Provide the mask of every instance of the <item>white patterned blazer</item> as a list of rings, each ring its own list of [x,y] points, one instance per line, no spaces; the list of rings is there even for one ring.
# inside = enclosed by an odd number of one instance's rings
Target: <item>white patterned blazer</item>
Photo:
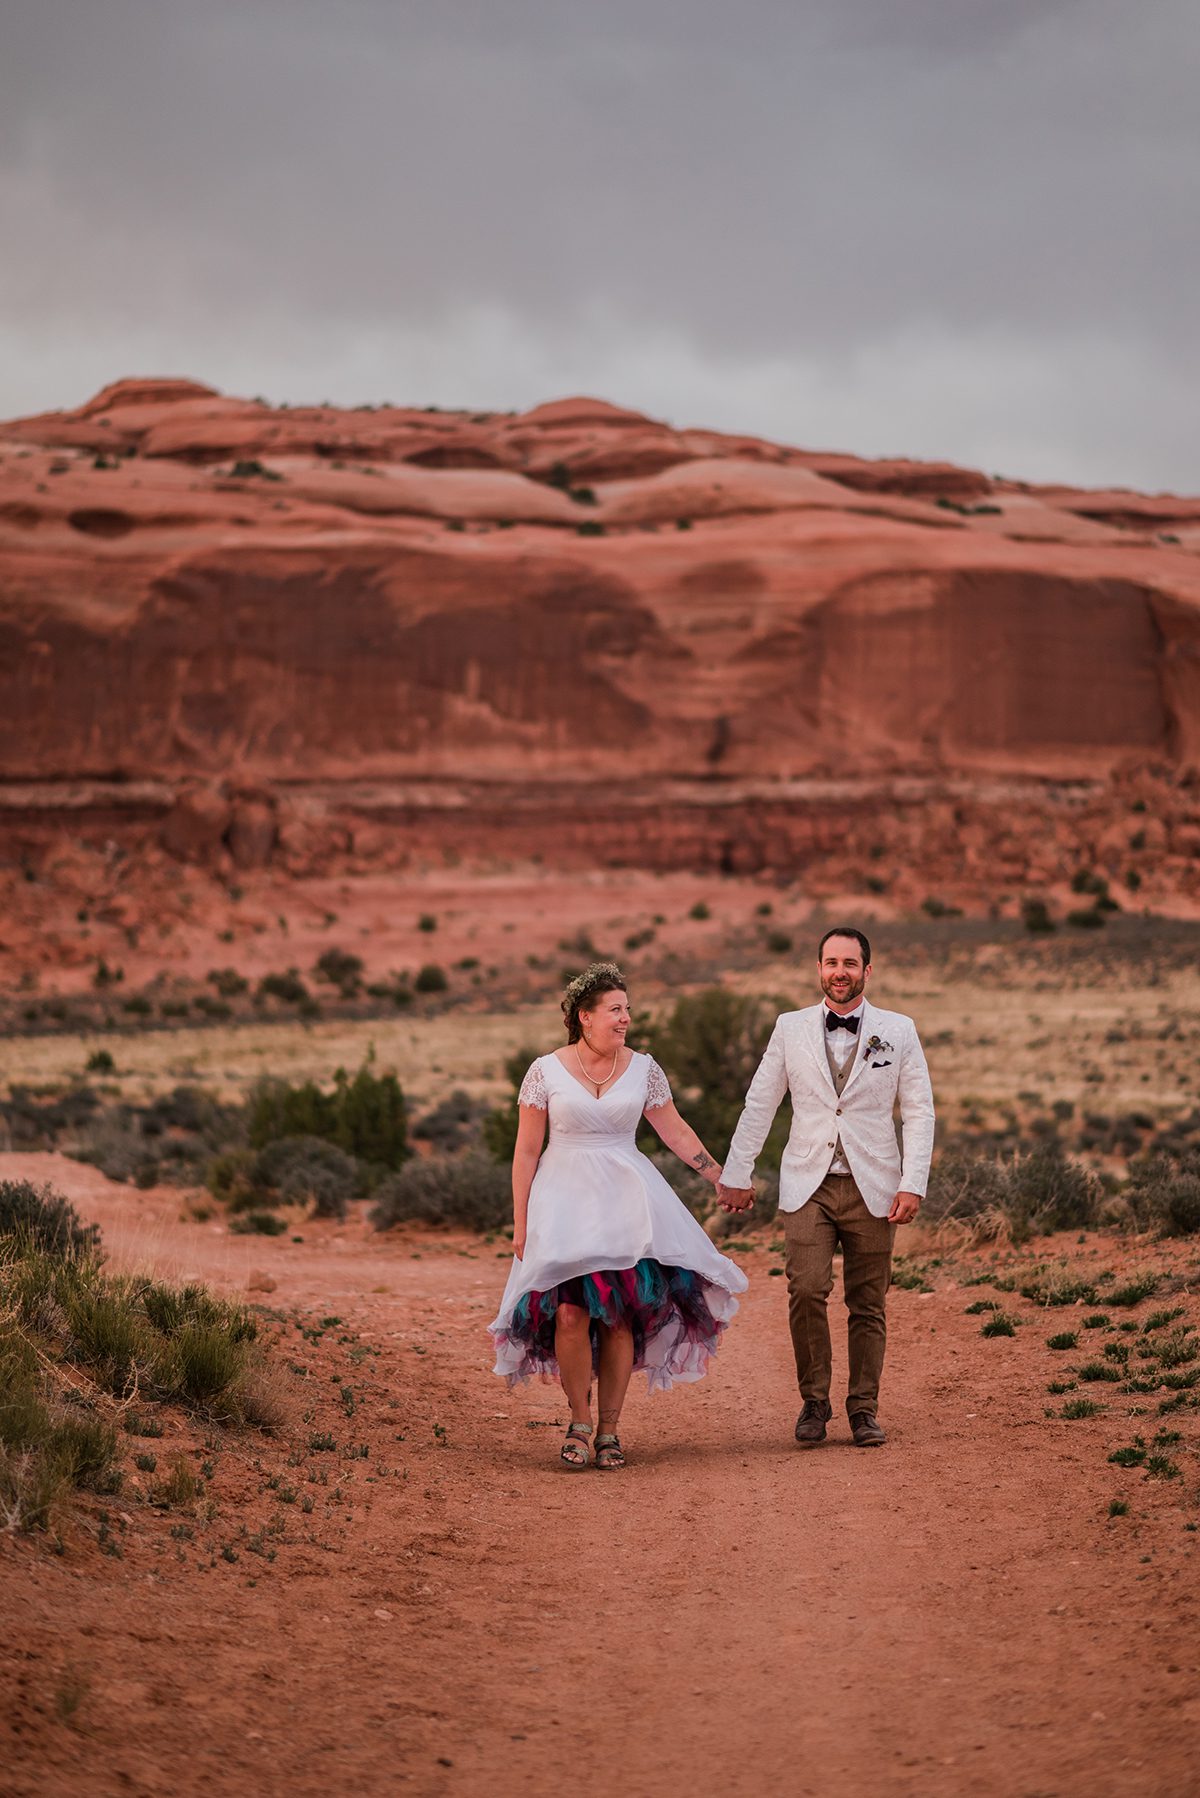
[[[915,1023],[904,1015],[864,1003],[855,1061],[840,1097],[831,1075],[825,1041],[824,1004],[781,1015],[750,1086],[721,1177],[730,1188],[746,1188],[784,1093],[790,1090],[794,1117],[780,1168],[780,1209],[791,1212],[803,1206],[827,1175],[839,1135],[847,1162],[870,1212],[886,1217],[898,1190],[925,1195],[934,1138],[934,1103],[928,1071]],[[903,1158],[897,1143],[893,1113],[898,1098],[902,1124]]]

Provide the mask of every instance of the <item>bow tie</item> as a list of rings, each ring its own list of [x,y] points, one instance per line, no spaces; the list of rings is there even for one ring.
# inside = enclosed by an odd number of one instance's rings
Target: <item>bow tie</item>
[[[853,1035],[857,1035],[860,1021],[860,1016],[842,1016],[829,1010],[826,1014],[825,1026],[827,1031],[832,1032],[841,1029],[845,1029]]]

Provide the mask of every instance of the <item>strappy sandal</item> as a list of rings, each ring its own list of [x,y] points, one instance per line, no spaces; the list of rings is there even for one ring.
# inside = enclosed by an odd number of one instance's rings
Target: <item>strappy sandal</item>
[[[618,1436],[614,1433],[603,1433],[596,1436],[595,1455],[597,1468],[604,1470],[620,1469],[626,1467],[626,1460]]]
[[[593,1426],[573,1421],[568,1427],[560,1452],[560,1458],[565,1466],[574,1470],[584,1470],[592,1460],[591,1438],[593,1433]]]

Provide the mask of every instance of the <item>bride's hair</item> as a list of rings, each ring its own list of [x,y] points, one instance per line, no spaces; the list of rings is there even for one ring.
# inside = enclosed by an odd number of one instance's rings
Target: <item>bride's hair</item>
[[[579,1014],[581,1010],[590,1010],[598,998],[611,991],[627,991],[626,982],[619,968],[613,962],[598,962],[592,964],[568,984],[562,1002],[562,1007],[569,1043],[577,1043],[583,1035]]]

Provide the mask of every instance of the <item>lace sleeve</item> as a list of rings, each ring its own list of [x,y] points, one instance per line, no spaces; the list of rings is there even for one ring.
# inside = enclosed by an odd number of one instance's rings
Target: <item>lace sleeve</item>
[[[548,1106],[548,1095],[540,1061],[535,1061],[526,1072],[519,1091],[519,1104],[545,1111]]]
[[[652,1058],[650,1064],[645,1105],[644,1109],[648,1110],[655,1109],[670,1103],[673,1097],[666,1074]]]

